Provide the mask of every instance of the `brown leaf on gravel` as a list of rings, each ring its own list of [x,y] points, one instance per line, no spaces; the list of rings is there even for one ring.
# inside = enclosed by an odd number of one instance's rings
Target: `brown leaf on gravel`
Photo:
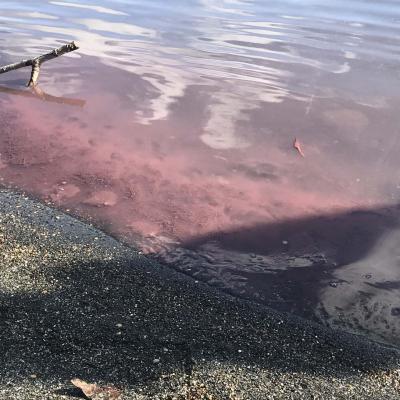
[[[302,157],[305,157],[305,155],[303,151],[300,143],[297,139],[298,138],[295,138],[293,143],[293,147],[297,150]]]
[[[109,386],[102,387],[95,384],[91,384],[77,378],[71,380],[72,384],[82,390],[85,396],[92,400],[114,400],[118,399],[121,395],[121,391],[115,387]]]

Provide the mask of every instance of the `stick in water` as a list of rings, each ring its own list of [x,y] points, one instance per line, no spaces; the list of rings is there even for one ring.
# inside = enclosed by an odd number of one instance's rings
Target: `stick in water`
[[[18,63],[12,64],[6,66],[0,67],[0,74],[2,74],[14,70],[25,67],[30,66],[32,67],[31,76],[27,86],[32,87],[36,86],[39,76],[41,66],[44,62],[48,61],[75,50],[79,48],[74,41],[58,48],[48,53],[29,60],[24,60]]]

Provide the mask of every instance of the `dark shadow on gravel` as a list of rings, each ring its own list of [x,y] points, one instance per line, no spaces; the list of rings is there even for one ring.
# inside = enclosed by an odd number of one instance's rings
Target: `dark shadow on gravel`
[[[63,242],[92,241],[98,243],[97,251],[103,248],[112,249],[113,256],[104,261],[86,262],[67,263],[52,261],[35,268],[28,263],[20,270],[17,262],[11,262],[8,267],[24,273],[31,271],[33,282],[40,277],[50,284],[49,289],[23,290],[0,290],[0,380],[2,386],[34,375],[42,382],[66,382],[75,377],[92,382],[109,382],[118,386],[135,388],[163,381],[168,387],[168,380],[189,385],[194,370],[208,369],[213,363],[224,364],[237,368],[235,379],[242,385],[241,376],[254,368],[267,372],[266,382],[273,378],[274,373],[299,373],[302,377],[356,379],[366,373],[399,368],[399,353],[395,349],[378,345],[359,337],[324,328],[314,324],[227,296],[152,262],[93,229],[69,217],[22,197],[1,192],[0,217],[1,239],[2,252],[10,252],[9,257],[14,257],[33,245],[46,261],[48,248],[63,255]],[[27,227],[28,223],[37,230],[42,225],[48,234],[39,236]],[[6,247],[10,240],[23,245],[18,252]],[[1,277],[0,284],[7,288],[7,279]],[[56,255],[52,260],[64,259]],[[17,284],[19,276],[16,271],[15,280]],[[265,393],[256,398],[265,398]]]
[[[66,389],[59,389],[55,391],[55,395],[56,394],[63,396],[67,396],[71,398],[72,399],[88,399],[83,393],[80,389],[76,388],[68,388]]]
[[[177,369],[189,377],[193,363],[200,359],[224,361],[241,365],[254,365],[270,370],[291,371],[322,375],[344,376],[393,367],[399,361],[397,352],[376,347],[363,340],[317,327],[212,293],[206,289],[198,288],[191,282],[172,280],[132,264],[129,259],[104,263],[76,265],[65,270],[61,267],[53,269],[50,278],[62,286],[62,290],[47,294],[21,295],[1,295],[0,326],[2,338],[0,352],[2,363],[0,372],[2,380],[14,375],[25,376],[36,374],[42,379],[58,378],[67,381],[75,376],[92,381],[103,380],[125,385],[135,385],[147,382]]]

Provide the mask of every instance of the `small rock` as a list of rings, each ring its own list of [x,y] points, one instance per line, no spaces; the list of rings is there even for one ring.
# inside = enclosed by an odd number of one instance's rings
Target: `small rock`
[[[82,202],[87,205],[100,207],[103,206],[113,206],[117,203],[118,199],[117,195],[114,192],[105,190],[101,191],[95,192],[92,196]]]
[[[391,309],[391,315],[394,316],[400,316],[400,307],[395,307]]]

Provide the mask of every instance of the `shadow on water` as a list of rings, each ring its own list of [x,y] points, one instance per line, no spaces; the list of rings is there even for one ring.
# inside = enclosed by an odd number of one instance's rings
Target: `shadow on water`
[[[399,237],[399,205],[366,209],[357,209],[351,211],[272,223],[259,224],[228,231],[215,232],[188,240],[179,247],[166,249],[152,256],[160,261],[236,295],[262,303],[281,311],[289,312],[331,326],[340,326],[347,330],[368,335],[377,339],[399,344],[398,335],[400,331],[398,314],[399,274],[397,266]]]
[[[317,251],[323,252],[327,258],[333,259],[337,266],[348,264],[361,259],[366,255],[385,232],[398,226],[399,222],[394,216],[398,217],[400,206],[396,207],[366,210],[354,210],[338,214],[310,217],[274,223],[260,224],[226,232],[217,232],[193,239],[184,243],[185,247],[195,249],[209,241],[217,241],[222,248],[244,253],[254,253],[264,255],[282,254],[283,253],[294,256],[304,254],[311,254]]]

